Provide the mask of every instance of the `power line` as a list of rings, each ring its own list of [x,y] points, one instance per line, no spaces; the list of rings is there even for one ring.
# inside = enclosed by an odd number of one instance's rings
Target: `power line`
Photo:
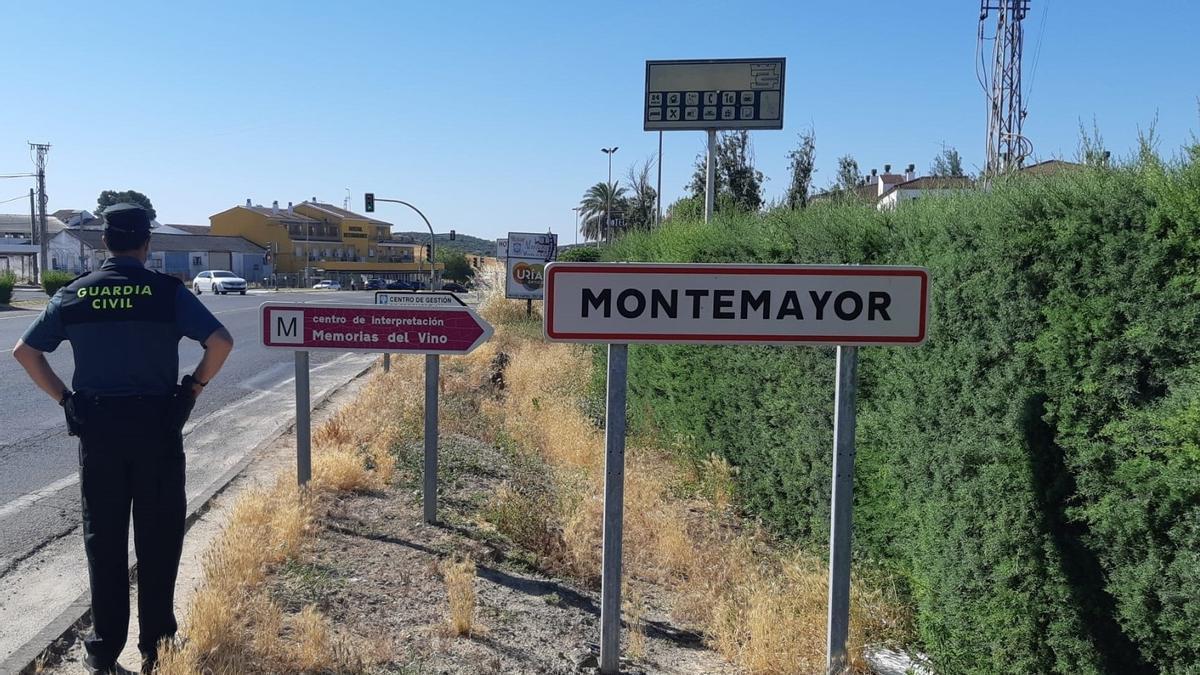
[[[1041,20],[1039,27],[1037,42],[1035,46],[1034,54],[1030,77],[1030,82],[1024,96],[1026,103],[1030,97],[1036,77],[1037,70],[1040,59],[1040,54],[1042,47],[1043,38],[1045,33],[1046,20],[1048,15],[1049,0],[1044,0],[1043,9]]]
[[[26,192],[15,197],[3,200],[0,200],[0,204],[7,203],[15,201],[19,199],[27,199],[28,195]]]
[[[19,174],[0,174],[0,179],[24,178],[27,177],[35,177],[36,174],[30,173],[23,173]]]

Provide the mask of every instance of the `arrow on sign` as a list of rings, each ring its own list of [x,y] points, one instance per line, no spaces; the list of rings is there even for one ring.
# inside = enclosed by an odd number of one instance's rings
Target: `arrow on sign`
[[[304,351],[321,350],[345,352],[395,352],[415,354],[468,354],[489,338],[493,332],[492,326],[467,307],[456,304],[417,306],[365,305],[317,305],[268,303],[261,306],[261,340],[265,347]]]

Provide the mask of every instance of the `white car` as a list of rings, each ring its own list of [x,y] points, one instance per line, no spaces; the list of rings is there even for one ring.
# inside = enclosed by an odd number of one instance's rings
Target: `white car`
[[[192,287],[196,295],[200,295],[206,291],[220,295],[235,292],[245,296],[247,288],[245,280],[228,271],[201,271],[193,280]]]
[[[315,284],[312,288],[318,290],[341,290],[340,282],[333,280],[324,280]]]

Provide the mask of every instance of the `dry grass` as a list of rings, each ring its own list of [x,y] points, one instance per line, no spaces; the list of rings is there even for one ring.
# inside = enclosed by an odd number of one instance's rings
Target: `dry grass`
[[[470,558],[461,560],[445,560],[441,566],[441,572],[446,585],[448,600],[448,614],[447,627],[451,635],[459,636],[472,634],[475,628],[476,600],[475,580],[476,574],[476,566]]]
[[[164,675],[306,672],[357,673],[387,658],[379,642],[340,634],[314,606],[290,616],[267,596],[262,583],[272,568],[285,561],[299,558],[328,493],[382,489],[393,480],[398,466],[393,448],[410,428],[413,416],[410,397],[387,395],[391,387],[381,376],[364,387],[364,394],[375,402],[388,401],[385,415],[377,407],[354,405],[338,413],[314,432],[313,479],[306,490],[295,486],[291,474],[279,476],[273,487],[249,491],[239,498],[224,529],[203,559],[203,580],[191,600],[182,629],[183,640],[163,651],[158,672]]]
[[[824,670],[827,575],[822,557],[787,551],[758,528],[735,519],[731,507],[736,470],[717,455],[686,471],[670,458],[671,453],[652,443],[650,447],[629,446],[626,462],[624,543],[626,575],[672,589],[674,616],[701,629],[712,647],[751,673],[766,675]],[[580,402],[591,376],[591,354],[587,349],[512,337],[522,332],[510,330],[513,314],[496,311],[497,336],[508,341],[505,349],[511,360],[505,372],[506,394],[491,412],[518,446],[534,453],[545,465],[548,490],[535,481],[516,482],[497,492],[491,512],[497,529],[550,561],[560,561],[555,570],[595,583],[600,571],[603,469],[603,433],[584,416]],[[861,656],[864,644],[902,640],[911,631],[908,614],[884,592],[854,582],[850,644],[854,671],[867,672]],[[627,600],[631,626],[641,622],[642,600],[631,596]],[[672,486],[695,485],[694,496],[680,499]],[[629,650],[644,650],[644,635],[630,634]]]
[[[628,638],[627,645],[628,655],[635,660],[642,660],[647,655],[646,627],[644,619],[646,608],[645,596],[631,583],[626,590],[623,604],[626,610],[626,622],[629,627],[627,634]]]

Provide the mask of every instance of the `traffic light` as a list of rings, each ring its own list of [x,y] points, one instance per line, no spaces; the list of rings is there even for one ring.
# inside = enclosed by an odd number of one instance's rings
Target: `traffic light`
[[[365,193],[365,212],[375,212],[375,197],[373,193]]]
[[[427,243],[424,247],[424,255],[426,260],[431,259],[431,247]]]

